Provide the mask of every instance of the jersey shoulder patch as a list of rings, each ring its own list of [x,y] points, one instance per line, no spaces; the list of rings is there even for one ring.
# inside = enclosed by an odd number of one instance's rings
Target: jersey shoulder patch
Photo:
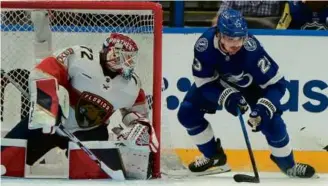
[[[250,37],[248,37],[246,41],[244,43],[244,48],[248,51],[255,51],[258,47],[258,45],[254,38]]]
[[[204,52],[208,47],[208,39],[204,37],[202,37],[198,39],[195,45],[195,47],[196,51],[200,52]]]

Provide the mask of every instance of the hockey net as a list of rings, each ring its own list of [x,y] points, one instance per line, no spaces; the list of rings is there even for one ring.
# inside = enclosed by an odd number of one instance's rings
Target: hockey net
[[[158,137],[160,137],[161,97],[161,67],[162,13],[161,7],[157,4],[149,2],[118,2],[90,1],[79,2],[77,1],[54,1],[50,2],[46,1],[24,1],[16,2],[2,1],[1,20],[1,124],[1,132],[3,136],[28,114],[29,108],[29,102],[13,84],[5,77],[8,76],[18,84],[23,91],[28,91],[28,83],[29,71],[36,65],[34,42],[34,29],[31,17],[31,11],[47,11],[49,15],[50,24],[52,36],[52,51],[74,45],[85,45],[92,48],[94,52],[99,51],[105,38],[111,33],[116,32],[126,34],[136,41],[140,49],[136,71],[140,77],[149,102],[152,107],[152,119],[154,127]],[[160,173],[160,153],[157,153],[154,159],[152,173],[153,177],[159,177]],[[120,117],[114,114],[112,121],[120,121]]]

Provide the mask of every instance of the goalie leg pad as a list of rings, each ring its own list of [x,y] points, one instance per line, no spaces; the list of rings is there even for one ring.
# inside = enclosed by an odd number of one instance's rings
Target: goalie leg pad
[[[109,176],[101,170],[99,166],[92,160],[91,160],[89,156],[73,142],[69,142],[69,179],[102,179],[109,178]],[[121,154],[117,147],[116,147],[114,143],[111,143],[107,141],[85,141],[82,142],[85,146],[87,148],[91,151],[102,161],[109,167],[114,170],[122,170],[125,175],[125,171],[123,163],[121,159]]]
[[[26,152],[27,140],[19,139],[9,139],[3,138],[5,139],[1,139],[1,176],[20,177],[24,177],[25,167]]]
[[[41,129],[33,130],[29,130],[28,127],[29,116],[26,117],[26,118],[22,120],[13,128],[5,135],[3,140],[27,140],[26,159],[26,164],[31,166],[38,160],[46,153],[51,149],[55,147],[56,146],[63,146],[58,144],[66,144],[66,148],[67,148],[68,142],[65,138],[55,135],[47,135],[43,134]]]
[[[128,145],[120,147],[120,151],[122,156],[122,158],[126,172],[127,178],[132,179],[140,179],[144,180],[149,178],[149,174],[148,169],[151,164],[149,163],[150,155],[149,149],[144,147],[142,148],[137,148]]]

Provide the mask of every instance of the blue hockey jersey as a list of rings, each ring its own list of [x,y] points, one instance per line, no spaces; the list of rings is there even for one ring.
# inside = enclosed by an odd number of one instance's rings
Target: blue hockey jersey
[[[212,84],[213,86],[213,81],[217,82],[217,86],[221,87],[221,90],[228,87],[233,87],[241,92],[251,107],[256,104],[257,100],[260,98],[268,98],[278,109],[280,104],[280,100],[284,94],[286,89],[286,82],[283,76],[279,72],[279,67],[271,57],[267,53],[256,38],[254,36],[250,35],[241,49],[234,55],[229,55],[220,50],[219,45],[219,39],[216,35],[216,28],[212,27],[203,33],[197,41],[194,47],[194,59],[192,67],[193,75],[195,79],[195,83],[199,90],[204,93],[204,98],[211,89]]]

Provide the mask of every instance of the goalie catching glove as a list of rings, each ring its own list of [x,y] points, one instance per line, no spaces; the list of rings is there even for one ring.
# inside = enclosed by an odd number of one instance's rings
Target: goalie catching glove
[[[30,92],[30,106],[29,121],[28,128],[32,130],[35,129],[42,129],[42,132],[46,134],[55,134],[55,127],[59,125],[61,121],[62,121],[68,118],[69,110],[69,97],[68,93],[66,89],[60,85],[58,85],[56,78],[48,78],[50,79],[45,79],[31,80],[29,84]]]
[[[138,146],[149,146],[151,151],[155,153],[158,151],[159,145],[155,132],[149,120],[141,115],[141,114],[134,112],[130,112],[123,117],[122,121],[126,127],[125,129],[121,128],[122,129],[117,129],[117,128],[113,130],[118,136],[118,140],[130,140]]]

